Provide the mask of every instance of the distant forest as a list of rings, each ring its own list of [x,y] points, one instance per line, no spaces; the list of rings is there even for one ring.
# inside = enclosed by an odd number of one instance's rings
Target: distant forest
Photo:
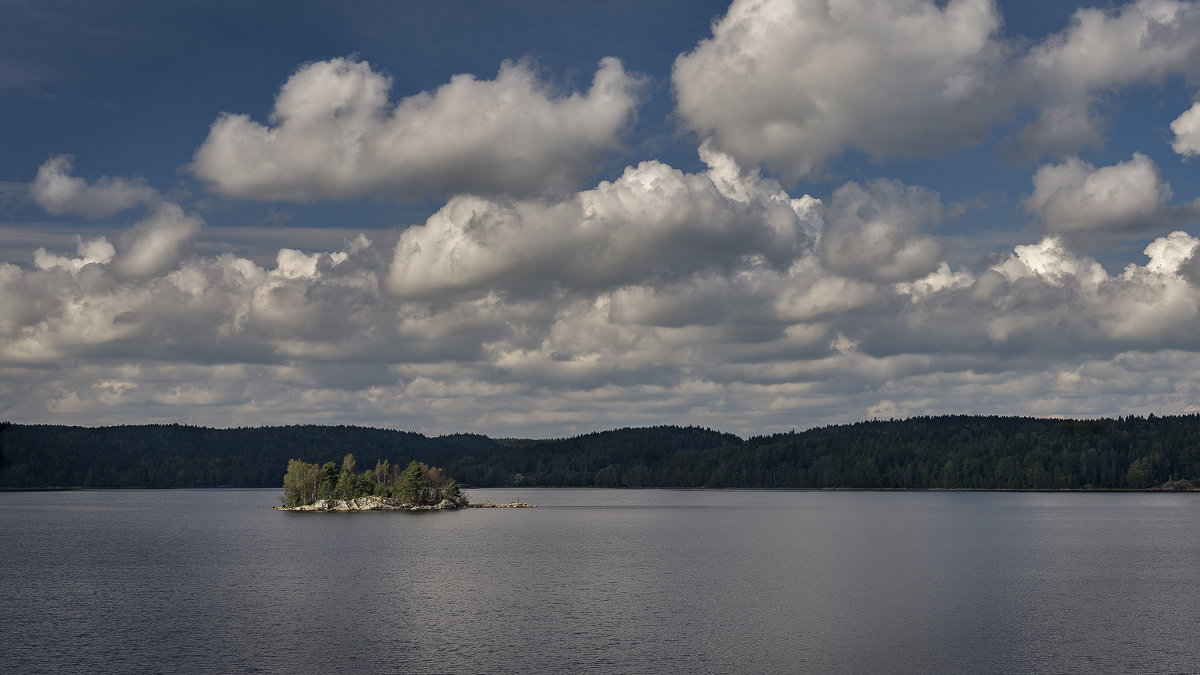
[[[704,428],[668,426],[622,429],[549,440],[497,439],[468,434],[428,437],[417,433],[348,426],[299,426],[217,429],[178,425],[149,425],[94,428],[0,423],[0,488],[103,487],[279,487],[289,459],[338,463],[350,452],[366,467],[385,460],[402,467],[413,461],[441,467],[467,487],[550,486],[772,488],[1141,489],[1184,478],[1200,485],[1200,415],[1158,416],[1083,421],[991,416],[947,416],[864,422],[744,439]]]

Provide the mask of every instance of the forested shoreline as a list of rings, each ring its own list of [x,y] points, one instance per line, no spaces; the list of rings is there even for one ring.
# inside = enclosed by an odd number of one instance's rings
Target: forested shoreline
[[[1178,479],[1200,484],[1200,415],[1156,416],[1089,420],[1073,420],[985,416],[948,416],[862,422],[744,439],[705,428],[669,426],[619,429],[560,439],[494,439],[472,433],[430,437],[418,433],[350,426],[300,426],[218,429],[173,424],[102,427],[98,428],[0,423],[0,488],[279,487],[283,468],[295,457],[312,458],[318,467],[353,454],[363,466],[406,466],[414,461],[440,467],[468,487],[545,486],[585,487],[949,489],[1148,489]]]

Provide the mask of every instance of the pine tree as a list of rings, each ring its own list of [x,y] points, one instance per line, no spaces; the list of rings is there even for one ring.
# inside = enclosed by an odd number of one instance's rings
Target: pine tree
[[[455,479],[450,478],[444,491],[444,499],[451,501],[456,507],[464,507],[468,505],[468,499],[461,491],[459,484]]]
[[[401,498],[404,502],[415,505],[425,504],[427,500],[427,493],[429,485],[424,468],[421,463],[414,460],[408,464],[402,476],[401,491]]]

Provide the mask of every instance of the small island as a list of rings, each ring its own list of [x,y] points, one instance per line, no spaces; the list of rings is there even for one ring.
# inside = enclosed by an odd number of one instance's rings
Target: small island
[[[394,510],[419,511],[470,508],[529,508],[533,506],[519,501],[505,504],[470,503],[455,479],[447,476],[443,470],[414,460],[403,470],[386,460],[377,461],[376,467],[357,473],[354,454],[346,454],[340,469],[333,461],[320,466],[297,459],[289,460],[283,483],[284,492],[276,509],[290,511],[349,511]]]

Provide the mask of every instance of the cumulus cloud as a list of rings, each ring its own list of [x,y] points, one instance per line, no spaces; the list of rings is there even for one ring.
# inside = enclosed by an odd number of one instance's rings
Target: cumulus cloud
[[[1027,58],[1027,65],[1038,70],[1039,79],[1055,90],[1082,94],[1143,81],[1159,82],[1171,75],[1181,74],[1192,76],[1200,73],[1200,37],[1195,33],[1200,26],[1200,6],[1193,2],[1174,0],[1140,0],[1116,10],[1084,7],[1076,10],[1067,29],[1049,38],[1032,49]]]
[[[1130,263],[1118,276],[1109,275],[1097,261],[1071,251],[1061,239],[1047,238],[1037,244],[1016,247],[1014,254],[992,268],[1006,279],[1002,283],[986,282],[984,276],[969,292],[988,309],[984,324],[993,345],[1017,347],[1032,356],[1041,353],[1114,353],[1129,349],[1187,349],[1197,326],[1200,291],[1180,270],[1200,241],[1180,231],[1155,239],[1144,249],[1149,261],[1141,265]]]
[[[9,385],[0,397],[0,413],[10,418],[109,423],[133,420],[113,411],[136,410],[137,419],[176,419],[186,409],[195,424],[257,424],[297,419],[395,425],[434,433],[466,429],[515,434],[551,433],[625,424],[698,423],[746,433],[856,419],[904,400],[903,415],[953,411],[1024,414],[1093,414],[1147,410],[1187,410],[1200,364],[1194,346],[1200,290],[1185,274],[1200,239],[1177,231],[1147,244],[1145,261],[1112,275],[1056,238],[1021,247],[978,274],[941,265],[918,280],[899,283],[851,278],[830,272],[810,248],[782,267],[749,260],[666,279],[651,276],[615,286],[585,286],[534,298],[493,290],[493,280],[479,280],[479,292],[413,297],[389,293],[382,282],[390,265],[378,245],[360,236],[339,251],[318,252],[282,249],[267,268],[235,255],[190,256],[148,277],[118,275],[111,246],[95,240],[80,247],[79,265],[0,266],[0,366]]]
[[[454,198],[423,225],[405,229],[397,245],[387,285],[397,295],[421,297],[448,291],[489,289],[498,286],[520,293],[553,288],[574,289],[607,288],[650,280],[673,281],[706,270],[728,270],[751,262],[785,268],[812,242],[804,223],[813,200],[792,200],[773,182],[742,173],[720,155],[707,155],[717,167],[701,174],[688,174],[653,160],[626,169],[621,177],[558,202],[495,200],[466,196]]]
[[[864,186],[851,182],[834,192],[826,217],[826,226],[820,242],[821,259],[830,270],[853,277],[873,281],[897,282],[914,280],[931,272],[937,267],[942,250],[941,242],[923,232],[941,220],[941,205],[937,194],[923,188],[907,186],[895,181],[878,180]]]
[[[115,254],[115,248],[103,237],[85,240],[81,237],[77,237],[78,244],[76,250],[79,257],[69,258],[48,252],[45,248],[38,248],[34,254],[34,261],[37,269],[44,270],[55,268],[60,268],[72,273],[77,273],[85,266],[91,264],[106,264],[110,262]]]
[[[1034,192],[1022,202],[1026,209],[1038,216],[1047,232],[1063,233],[1118,230],[1152,225],[1163,216],[1163,210],[1172,193],[1169,184],[1161,180],[1157,167],[1147,156],[1136,152],[1130,160],[1111,166],[1097,168],[1073,156],[1061,164],[1041,166],[1033,177]]]
[[[1067,156],[1089,147],[1102,147],[1104,140],[1104,132],[1102,122],[1094,117],[1086,100],[1073,100],[1044,105],[1035,119],[1027,124],[1011,144],[1011,148],[1017,156],[1030,161],[1046,156]]]
[[[198,216],[185,214],[177,204],[164,203],[150,216],[122,234],[119,240],[119,253],[113,262],[114,270],[123,277],[136,278],[154,276],[171,269],[177,264],[187,245],[204,223]]]
[[[1146,272],[1171,275],[1179,272],[1185,263],[1192,259],[1200,243],[1198,239],[1182,231],[1177,231],[1155,240],[1144,249],[1143,253],[1150,258],[1145,267]]]
[[[77,238],[77,257],[71,258],[39,248],[34,253],[34,263],[37,270],[61,269],[77,276],[88,265],[110,266],[118,277],[129,279],[158,276],[175,268],[186,248],[203,225],[203,220],[197,216],[186,214],[177,204],[163,203],[148,217],[123,232],[118,239],[119,251],[104,237],[89,239]]]
[[[591,172],[596,154],[615,147],[634,113],[640,80],[626,73],[617,58],[603,59],[587,92],[558,95],[538,79],[530,64],[505,62],[494,80],[479,80],[470,75],[458,75],[434,92],[410,96],[393,105],[388,98],[392,80],[363,62],[341,58],[303,65],[282,87],[267,126],[240,114],[224,114],[213,123],[208,137],[197,151],[191,169],[217,192],[247,199],[304,201],[374,195],[393,199],[462,193],[535,195],[573,187],[577,179]]]
[[[854,2],[829,3],[821,0],[736,0],[713,28],[713,35],[676,60],[672,77],[679,113],[685,126],[747,166],[763,165],[790,181],[814,174],[848,148],[856,148],[874,157],[927,156],[986,140],[998,129],[1007,133],[1015,121],[1034,117],[1017,135],[1002,141],[1023,156],[1069,155],[1104,142],[1104,120],[1099,107],[1107,94],[1132,85],[1160,83],[1173,76],[1200,79],[1200,4],[1178,0],[1141,0],[1116,10],[1079,9],[1065,30],[1029,47],[1003,38],[997,4],[988,0],[906,0],[884,3]]]
[[[265,269],[247,259],[228,254],[208,258],[179,255],[201,223],[175,208],[165,208],[123,233],[120,253],[104,239],[81,242],[76,260],[41,252],[35,268],[28,271],[5,265],[0,295],[9,297],[15,319],[0,341],[0,364],[30,364],[40,368],[66,357],[104,359],[107,354],[132,365],[148,358],[182,368],[190,364],[242,362],[272,364],[292,354],[343,356],[352,353],[373,325],[395,325],[386,315],[394,309],[363,300],[379,295],[365,236],[350,242],[344,251],[311,254],[282,248],[273,267]]]
[[[1169,76],[1180,75],[1193,79],[1200,78],[1200,5],[1194,2],[1171,0],[1140,0],[1115,10],[1083,8],[1075,10],[1068,28],[1037,45],[1021,60],[1019,66],[1031,79],[1042,114],[1021,136],[1025,155],[1070,154],[1087,145],[1098,145],[1103,136],[1103,122],[1090,110],[1100,94],[1138,83],[1160,83]]]
[[[817,0],[737,0],[714,26],[713,36],[676,60],[672,77],[679,111],[688,126],[748,167],[761,163],[790,180],[809,174],[850,145],[873,155],[922,154],[973,140],[1010,107],[991,84],[1005,55],[994,37],[1002,22],[990,0],[953,0],[940,6],[927,0],[880,3],[828,3]]]
[[[960,289],[970,286],[975,280],[969,271],[962,268],[952,271],[947,263],[941,262],[936,270],[926,276],[911,282],[898,283],[893,287],[898,294],[911,296],[912,302],[916,303],[933,294],[950,289]]]
[[[810,266],[808,270],[798,270],[787,279],[776,283],[780,290],[773,304],[775,315],[778,319],[796,324],[836,318],[863,307],[876,303],[881,295],[880,289],[873,284],[840,276],[824,274]]]
[[[159,197],[158,192],[140,180],[128,180],[103,176],[91,186],[82,178],[70,175],[74,167],[74,158],[69,155],[55,155],[39,167],[36,178],[29,189],[37,204],[53,215],[78,215],[90,218],[105,217],[144,203],[156,201]]]
[[[78,239],[74,252],[37,250],[32,267],[0,263],[0,418],[96,424],[164,419],[223,425],[306,421],[396,426],[434,433],[469,430],[506,435],[560,434],[633,424],[694,423],[749,434],[899,413],[1102,414],[1181,411],[1194,406],[1200,363],[1194,337],[1200,329],[1200,289],[1195,260],[1200,238],[1183,231],[1148,239],[1144,259],[1111,273],[1061,235],[1014,247],[976,267],[951,269],[929,229],[943,216],[938,193],[893,181],[846,184],[824,199],[797,197],[709,144],[700,149],[707,170],[689,174],[657,161],[629,167],[616,179],[554,200],[457,196],[420,226],[348,240],[330,249],[281,247],[265,264],[231,253],[206,255],[189,252],[203,222],[169,203],[109,242],[106,238]],[[1050,214],[1060,194],[1119,194],[1137,180],[1093,179],[1103,171],[1083,165],[1036,207]],[[1141,176],[1136,155],[1116,176]]]
[[[1066,282],[1081,283],[1090,288],[1096,288],[1109,277],[1099,262],[1078,256],[1068,248],[1062,239],[1055,237],[1047,237],[1035,244],[1018,245],[1008,258],[992,267],[1010,281],[1029,278],[1035,278],[1050,285],[1059,286]]]
[[[1200,102],[1199,101],[1173,121],[1170,127],[1175,136],[1172,145],[1173,150],[1188,159],[1200,153]]]

